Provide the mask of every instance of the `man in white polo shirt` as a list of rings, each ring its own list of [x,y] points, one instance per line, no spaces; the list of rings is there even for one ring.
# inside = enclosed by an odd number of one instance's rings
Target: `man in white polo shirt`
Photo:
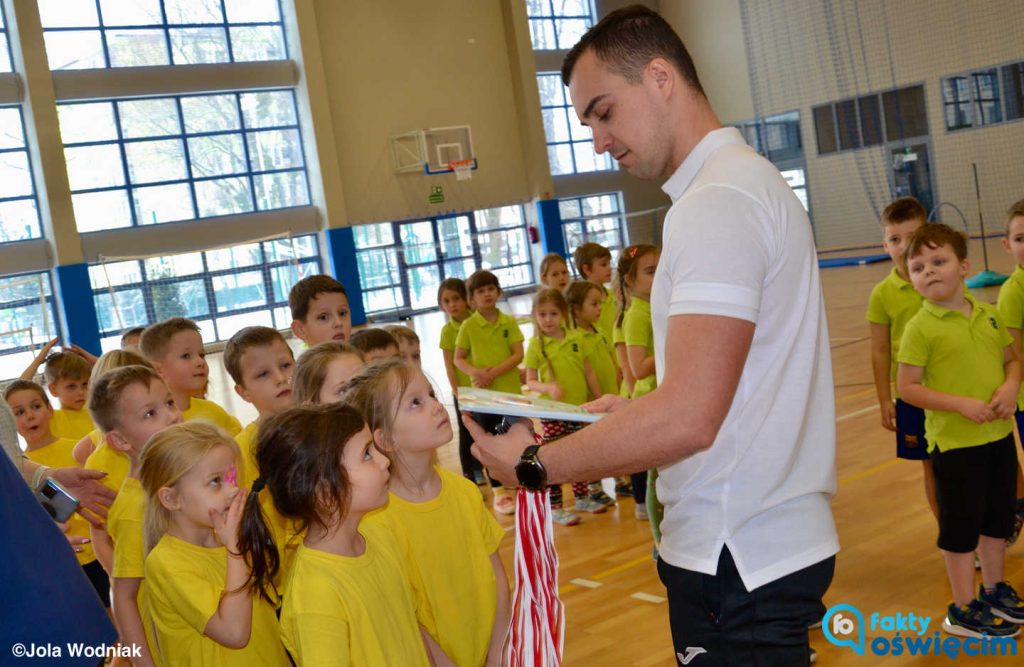
[[[829,502],[835,490],[835,420],[829,342],[811,226],[803,208],[774,166],[745,144],[738,130],[722,127],[704,95],[689,55],[670,26],[653,11],[636,5],[613,13],[594,26],[567,55],[562,74],[581,122],[592,127],[596,152],[609,152],[628,172],[643,179],[662,179],[673,204],[666,218],[663,249],[651,297],[658,389],[632,402],[607,396],[593,404],[613,413],[595,424],[539,450],[531,449],[526,429],[518,426],[505,436],[489,436],[470,424],[482,462],[501,480],[517,477],[523,485],[597,478],[658,467],[658,498],[665,506],[658,572],[667,588],[674,645],[681,665],[806,665],[809,659],[807,626],[823,614],[821,599],[831,581],[839,545]]]

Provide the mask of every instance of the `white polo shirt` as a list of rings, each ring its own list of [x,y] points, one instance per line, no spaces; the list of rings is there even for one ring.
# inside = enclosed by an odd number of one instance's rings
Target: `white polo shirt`
[[[747,145],[737,130],[724,127],[705,136],[662,188],[674,200],[665,222],[662,254],[655,276],[651,300],[656,360],[664,359],[668,317],[686,314],[718,315],[750,321],[756,325],[751,347],[730,409],[711,449],[659,469],[658,498],[665,505],[660,556],[673,566],[715,575],[722,546],[727,546],[748,591],[833,556],[840,547],[829,503],[835,492],[835,416],[829,340],[812,231],[806,212],[776,168]],[[659,362],[656,371],[660,386],[665,367]]]

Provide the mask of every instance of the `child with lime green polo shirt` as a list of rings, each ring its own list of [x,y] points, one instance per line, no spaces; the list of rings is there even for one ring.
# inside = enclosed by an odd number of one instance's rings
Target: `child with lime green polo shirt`
[[[1006,233],[1002,241],[1004,248],[1014,259],[1016,268],[1007,281],[1001,286],[997,302],[997,309],[1014,341],[1013,346],[1019,357],[1022,355],[1021,332],[1024,327],[1024,200],[1020,200],[1011,206],[1007,213]],[[1024,477],[1018,465],[1017,476],[1017,501],[1015,527],[1008,545],[1013,545],[1024,526]],[[1019,435],[1024,433],[1024,389],[1018,397],[1016,416]]]
[[[522,392],[517,365],[523,360],[523,336],[515,319],[498,309],[497,303],[502,293],[497,277],[489,271],[480,270],[473,273],[466,281],[466,288],[475,312],[464,320],[457,333],[454,366],[468,375],[472,386],[518,394]],[[494,508],[502,514],[512,514],[516,510],[513,494],[499,485],[492,478],[491,483],[495,490]],[[483,428],[491,432],[501,424],[500,417],[496,419],[477,418]]]
[[[588,242],[580,245],[573,253],[573,260],[579,274],[584,280],[596,284],[602,292],[602,298],[600,315],[595,325],[597,329],[604,333],[608,340],[612,340],[612,332],[618,313],[618,302],[610,290],[604,286],[612,281],[612,255],[608,248],[594,242]]]
[[[922,461],[926,496],[933,515],[939,516],[935,499],[934,480],[924,429],[924,411],[900,399],[898,393],[893,401],[892,383],[895,379],[899,346],[906,324],[920,309],[923,298],[912,286],[902,264],[902,255],[910,238],[916,230],[927,223],[927,211],[914,197],[903,197],[893,201],[884,209],[880,222],[883,232],[883,246],[895,265],[890,273],[872,289],[867,311],[871,340],[871,361],[882,426],[896,433],[897,458]]]
[[[898,387],[904,400],[925,410],[925,429],[934,472],[939,514],[938,546],[942,552],[954,599],[948,608],[942,629],[952,634],[973,637],[1015,636],[1024,620],[1024,604],[1004,577],[1005,540],[1013,533],[1017,458],[1011,423],[1020,385],[1020,364],[1011,346],[1012,340],[994,307],[964,293],[963,280],[968,271],[966,237],[945,225],[929,224],[917,230],[908,243],[904,257],[911,282],[925,300],[921,310],[907,323],[899,350]],[[982,585],[975,596],[974,551],[981,561]]]
[[[472,437],[464,425],[458,405],[458,387],[471,386],[471,379],[467,374],[455,367],[454,362],[456,342],[461,325],[471,314],[465,282],[459,278],[447,278],[438,287],[438,306],[450,317],[441,331],[439,345],[442,351],[445,368],[454,403],[459,437],[459,455],[463,476],[479,485],[486,482],[482,466],[471,453]]]
[[[531,390],[541,393],[542,397],[579,405],[601,394],[601,389],[591,363],[592,356],[586,354],[582,335],[578,330],[565,328],[569,312],[568,300],[557,289],[547,288],[539,291],[535,297],[532,312],[536,333],[531,339],[526,353],[527,385]],[[601,491],[601,496],[590,497],[590,489],[593,485],[600,491],[600,482],[572,483],[576,512],[604,513],[615,501]],[[580,517],[563,507],[561,485],[551,485],[549,498],[552,510],[552,521],[564,525],[577,525]],[[543,443],[547,444],[576,431],[583,427],[580,423],[557,420],[541,419]]]

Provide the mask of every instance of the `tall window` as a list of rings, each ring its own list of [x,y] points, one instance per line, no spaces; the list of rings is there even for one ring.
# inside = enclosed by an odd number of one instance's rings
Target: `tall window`
[[[946,129],[951,131],[1000,123],[1021,118],[1024,83],[1021,62],[947,77],[941,80],[941,87]]]
[[[30,158],[26,145],[22,113],[19,106],[0,106],[0,242],[16,241],[41,237],[41,229],[36,196],[33,183]]]
[[[57,106],[78,230],[83,232],[241,213],[308,204],[310,200],[305,163],[293,92],[289,89],[248,92],[67,103]]]
[[[584,243],[590,242],[597,243],[609,249],[612,253],[614,262],[620,249],[626,244],[621,215],[621,193],[605,193],[590,196],[559,199],[559,208],[563,224],[563,232],[567,249],[571,252]]]
[[[532,284],[533,274],[525,220],[521,206],[508,206],[449,216],[417,220],[360,225],[354,228],[358,267],[366,312],[401,315],[437,308],[436,293],[441,280],[451,277],[465,278],[479,268],[494,272],[505,290]]]
[[[60,327],[55,312],[50,275],[45,272],[33,273],[0,277],[0,378],[17,378],[29,364],[42,345],[49,340],[60,335]]]
[[[38,0],[47,54],[52,70],[278,60],[287,58],[279,0]]]
[[[929,135],[925,103],[924,86],[918,85],[866,95],[813,107],[812,112],[819,155],[856,149]],[[947,125],[955,115],[961,103],[954,92],[946,108]],[[967,104],[965,96],[962,111],[966,113]]]
[[[553,175],[560,175],[616,169],[615,163],[607,152],[599,155],[595,152],[591,131],[580,124],[577,115],[570,102],[567,88],[562,84],[560,75],[556,73],[539,73],[537,77],[550,166]]]
[[[12,71],[11,57],[5,16],[2,3],[0,3],[0,73]]]
[[[315,234],[240,245],[229,248],[166,256],[102,262],[89,268],[104,349],[117,347],[122,330],[136,326],[145,326],[170,317],[181,316],[196,320],[207,342],[225,340],[245,326],[260,325],[283,329],[290,327],[291,315],[286,303],[291,287],[301,278],[320,272],[320,257]]]
[[[526,0],[531,32],[532,43],[535,50],[566,50],[572,47],[594,23],[594,12],[590,0]]]
[[[971,77],[976,113],[979,123],[983,125],[1001,122],[1003,118],[1000,100],[1000,89],[997,70],[993,68],[985,71],[971,73]]]

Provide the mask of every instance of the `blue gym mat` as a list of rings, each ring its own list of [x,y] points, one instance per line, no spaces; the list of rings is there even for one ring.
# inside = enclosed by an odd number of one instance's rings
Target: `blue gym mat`
[[[889,254],[880,254],[876,255],[850,256],[835,258],[819,259],[819,268],[828,268],[844,266],[864,265],[884,261],[889,259]]]

